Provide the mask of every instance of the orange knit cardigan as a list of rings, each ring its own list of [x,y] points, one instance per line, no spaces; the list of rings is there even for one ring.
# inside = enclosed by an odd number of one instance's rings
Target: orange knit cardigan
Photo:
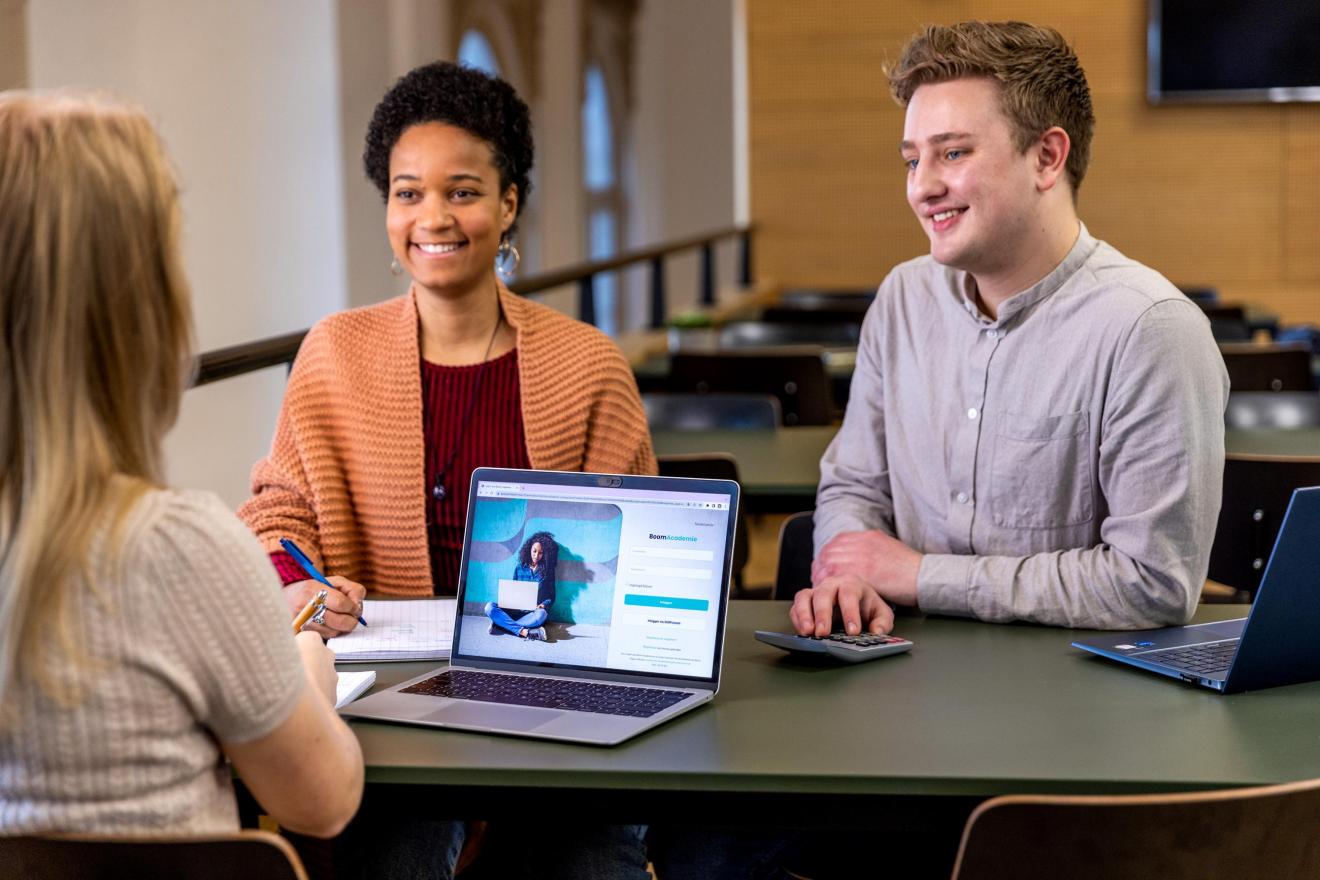
[[[432,594],[425,516],[424,458],[418,314],[413,291],[404,296],[330,316],[313,327],[302,344],[290,376],[269,455],[254,466],[251,479],[253,496],[237,511],[269,552],[278,550],[280,537],[292,538],[327,572],[357,581],[375,593],[404,596]],[[528,458],[536,469],[654,475],[657,466],[635,379],[619,348],[600,330],[513,294],[500,284],[500,302],[506,320],[516,333],[521,401]]]

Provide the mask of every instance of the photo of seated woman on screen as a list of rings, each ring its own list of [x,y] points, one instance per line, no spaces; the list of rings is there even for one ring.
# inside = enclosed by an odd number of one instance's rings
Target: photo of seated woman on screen
[[[542,531],[532,535],[523,543],[513,573],[513,581],[537,583],[535,607],[530,609],[506,607],[497,602],[487,602],[483,610],[491,622],[489,631],[492,636],[504,631],[524,639],[547,640],[544,624],[548,617],[548,610],[555,600],[555,571],[559,548],[551,533]]]

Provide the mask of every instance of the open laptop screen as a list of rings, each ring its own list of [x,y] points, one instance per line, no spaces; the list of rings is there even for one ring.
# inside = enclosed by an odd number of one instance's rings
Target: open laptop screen
[[[713,681],[718,672],[738,489],[729,481],[652,477],[625,477],[481,468],[473,473],[459,590],[459,614],[452,654],[456,660],[517,662],[545,667]],[[510,581],[534,582],[537,602],[530,602],[531,590],[518,590]],[[500,607],[520,595],[522,607]],[[522,630],[543,638],[521,638]]]

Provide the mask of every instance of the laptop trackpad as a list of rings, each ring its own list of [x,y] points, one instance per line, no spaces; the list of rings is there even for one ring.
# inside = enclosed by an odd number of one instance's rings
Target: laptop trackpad
[[[438,710],[418,720],[422,722],[457,725],[492,730],[531,731],[557,718],[561,712],[551,710],[508,705],[501,705],[472,702],[460,702]]]

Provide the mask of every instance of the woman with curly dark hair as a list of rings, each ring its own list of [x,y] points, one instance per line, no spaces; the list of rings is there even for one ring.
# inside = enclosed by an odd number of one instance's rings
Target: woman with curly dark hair
[[[417,68],[398,80],[377,106],[367,133],[363,166],[386,204],[386,229],[394,260],[391,271],[412,278],[407,295],[325,318],[308,333],[292,369],[270,454],[253,468],[251,497],[238,512],[260,539],[280,573],[291,617],[317,588],[277,543],[281,537],[295,540],[339,589],[329,595],[324,621],[313,628],[328,638],[353,629],[366,591],[405,598],[456,593],[471,471],[479,465],[630,474],[657,472],[640,397],[628,363],[611,340],[595,328],[512,294],[499,278],[497,265],[510,272],[519,260],[512,236],[531,189],[533,146],[528,108],[506,81],[442,61]],[[372,877],[451,877],[466,836],[463,823],[392,816],[364,816],[340,852]],[[551,868],[572,877],[587,858],[611,876],[646,877],[636,828],[576,828],[542,847]],[[502,864],[501,877],[532,869],[547,877],[547,864]]]
[[[548,610],[555,600],[555,569],[557,564],[558,546],[550,532],[541,531],[535,533],[524,541],[513,574],[513,579],[538,583],[535,609],[506,609],[493,602],[485,603],[484,612],[491,619],[490,634],[494,635],[503,630],[525,639],[546,640],[544,624],[548,617]],[[515,619],[510,611],[520,615]]]
[[[291,617],[319,587],[279,548],[279,538],[293,538],[338,586],[318,631],[329,638],[352,629],[366,591],[400,597],[455,594],[471,471],[482,466],[654,474],[656,465],[637,388],[628,364],[612,341],[597,329],[510,293],[496,271],[517,265],[514,231],[531,189],[533,146],[528,108],[508,83],[476,70],[440,61],[415,69],[400,79],[377,106],[367,133],[363,167],[386,203],[386,227],[397,273],[412,277],[407,295],[326,318],[308,333],[291,374],[271,451],[252,471],[253,495],[239,512],[266,547],[282,577]]]

